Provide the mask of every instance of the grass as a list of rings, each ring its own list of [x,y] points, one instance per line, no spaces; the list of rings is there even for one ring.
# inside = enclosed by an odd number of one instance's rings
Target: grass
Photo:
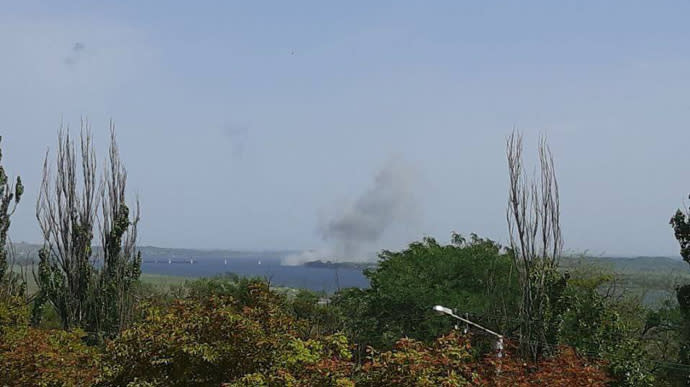
[[[152,274],[142,273],[140,279],[142,283],[151,285],[159,287],[166,287],[182,285],[189,280],[193,280],[196,278],[189,277],[173,276],[156,274]]]
[[[171,287],[183,285],[186,281],[196,279],[190,277],[172,276],[166,275],[142,273],[140,277],[140,280],[143,284],[153,286],[153,287],[164,291],[170,289]],[[32,274],[32,271],[36,266],[24,266],[14,265],[11,270],[24,276],[26,280],[28,293],[31,294],[35,293],[39,289]]]
[[[173,288],[180,287],[189,281],[193,281],[200,278],[192,277],[187,277],[145,273],[142,273],[140,277],[141,283],[146,286],[150,286],[161,293],[167,293]],[[11,270],[25,277],[27,284],[27,290],[30,295],[34,293],[39,289],[33,277],[32,270],[36,267],[33,265],[24,266],[14,265]],[[271,289],[288,297],[293,297],[297,294],[298,289],[283,287],[278,287],[272,286]]]

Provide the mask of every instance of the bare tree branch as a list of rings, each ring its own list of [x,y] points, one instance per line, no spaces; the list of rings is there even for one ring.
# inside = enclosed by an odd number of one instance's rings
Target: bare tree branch
[[[125,325],[131,308],[131,286],[139,278],[141,259],[136,249],[137,226],[139,219],[139,205],[138,200],[131,222],[129,209],[125,202],[125,195],[127,174],[120,160],[113,122],[110,123],[110,147],[105,169],[97,186],[97,164],[91,129],[87,120],[82,120],[78,155],[68,130],[61,126],[58,132],[58,145],[56,153],[56,173],[54,179],[49,167],[48,152],[45,157],[42,183],[36,206],[36,214],[44,239],[44,246],[39,255],[40,260],[38,273],[34,275],[40,287],[40,299],[50,303],[58,313],[65,329],[78,326],[95,332],[115,333]],[[93,251],[94,228],[97,224],[101,245],[102,261],[96,262],[99,258]]]
[[[521,305],[521,342],[523,349],[536,359],[547,348],[538,343],[547,343],[546,333],[548,323],[544,320],[550,301],[550,289],[562,250],[562,241],[560,223],[560,207],[558,187],[552,154],[544,137],[540,139],[538,148],[539,162],[539,178],[528,180],[524,169],[522,153],[523,149],[523,137],[515,129],[508,138],[506,144],[506,153],[508,165],[509,183],[508,205],[506,212],[512,255],[519,273],[518,277],[522,286],[523,298]]]

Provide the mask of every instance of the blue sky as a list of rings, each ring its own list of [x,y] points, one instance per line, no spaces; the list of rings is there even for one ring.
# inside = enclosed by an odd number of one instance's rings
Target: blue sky
[[[369,249],[394,248],[428,234],[446,242],[451,230],[476,233],[505,242],[506,171],[503,142],[514,126],[525,133],[530,161],[536,157],[535,143],[539,133],[546,133],[555,155],[561,189],[563,228],[567,249],[601,254],[678,254],[667,220],[690,192],[690,35],[688,2],[401,2],[138,2],[20,2],[4,2],[0,20],[0,133],[3,137],[4,163],[11,175],[20,174],[27,184],[27,196],[17,212],[11,231],[14,240],[40,241],[34,211],[43,154],[54,142],[61,118],[76,129],[81,115],[90,118],[100,150],[106,149],[108,119],[115,119],[132,194],[139,194],[143,208],[141,239],[144,244],[192,247],[321,249],[329,245],[318,230],[323,218],[347,208],[369,189],[378,171],[393,160],[401,160],[414,177],[414,216],[398,218]]]

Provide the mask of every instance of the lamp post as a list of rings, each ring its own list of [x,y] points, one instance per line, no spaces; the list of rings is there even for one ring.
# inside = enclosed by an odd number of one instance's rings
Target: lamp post
[[[503,358],[503,337],[502,335],[480,325],[469,320],[456,315],[451,309],[440,305],[435,305],[432,309],[436,312],[442,315],[444,314],[450,316],[463,322],[469,325],[471,325],[498,338],[496,345],[496,349],[498,350],[497,358]]]

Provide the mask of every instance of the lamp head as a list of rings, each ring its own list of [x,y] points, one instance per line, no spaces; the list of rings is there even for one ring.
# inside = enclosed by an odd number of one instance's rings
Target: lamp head
[[[432,308],[432,309],[439,314],[453,315],[451,314],[453,314],[451,309],[440,305],[437,305]]]

